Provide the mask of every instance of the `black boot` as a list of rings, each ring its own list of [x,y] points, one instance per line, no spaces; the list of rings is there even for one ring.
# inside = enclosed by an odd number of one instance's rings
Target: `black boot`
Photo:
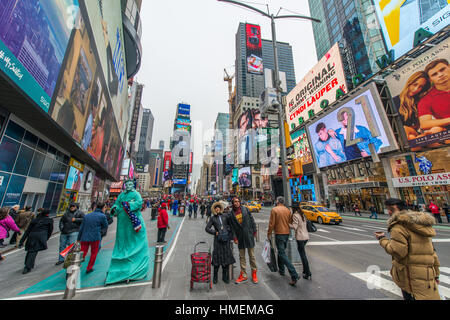
[[[217,284],[218,280],[218,276],[219,266],[214,266],[214,270],[213,283],[216,284]]]
[[[222,266],[222,271],[223,279],[224,283],[229,284],[229,267],[228,265],[226,266]]]

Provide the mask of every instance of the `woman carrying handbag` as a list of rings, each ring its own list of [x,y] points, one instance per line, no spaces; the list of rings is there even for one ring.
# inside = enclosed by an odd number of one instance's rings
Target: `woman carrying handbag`
[[[225,283],[229,284],[229,265],[236,263],[231,249],[231,241],[234,237],[232,233],[228,214],[224,214],[224,208],[221,202],[217,202],[212,205],[211,210],[213,215],[209,220],[205,230],[208,233],[214,235],[214,242],[212,258],[212,264],[214,268],[213,282],[215,285],[218,281],[218,275],[219,267],[222,266],[223,277],[222,279]]]
[[[308,221],[298,203],[293,203],[292,207],[293,211],[293,221],[291,225],[290,223],[290,228],[294,229],[297,242],[298,250],[299,254],[301,258],[303,269],[303,279],[311,279],[311,272],[309,267],[309,263],[306,255],[305,246],[309,239],[309,234],[307,228]]]

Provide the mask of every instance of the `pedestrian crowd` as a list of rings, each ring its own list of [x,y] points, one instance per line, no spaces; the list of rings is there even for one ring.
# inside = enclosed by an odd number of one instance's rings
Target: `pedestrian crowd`
[[[189,219],[197,219],[198,210],[202,220],[205,216],[205,232],[213,236],[212,266],[213,270],[212,282],[217,285],[219,276],[219,269],[222,268],[222,279],[225,284],[230,282],[230,265],[237,263],[233,253],[233,244],[238,245],[240,272],[234,283],[239,284],[250,280],[257,285],[258,271],[255,255],[255,239],[258,231],[253,216],[247,207],[243,205],[238,197],[233,197],[231,201],[207,199],[195,197],[177,198],[164,196],[156,199],[145,199],[141,207],[132,210],[152,208],[152,218],[157,221],[157,242],[165,244],[165,235],[169,227],[169,210],[174,215],[183,216],[187,213]],[[404,201],[397,199],[388,199],[385,203],[389,216],[387,223],[387,232],[375,232],[375,236],[381,246],[392,259],[391,273],[393,280],[401,290],[405,300],[440,299],[437,286],[439,282],[439,260],[431,239],[436,235],[433,224],[442,223],[439,207],[431,201],[426,210],[418,211],[410,210]],[[55,265],[63,264],[65,259],[59,253],[76,242],[80,242],[83,260],[90,249],[91,254],[86,273],[93,272],[96,258],[101,246],[101,242],[113,220],[117,204],[98,202],[93,203],[88,215],[81,211],[77,203],[71,201],[67,210],[59,221],[59,249]],[[283,278],[286,274],[286,269],[290,276],[289,285],[296,286],[300,278],[299,274],[286,253],[289,238],[292,230],[297,244],[297,249],[302,262],[302,278],[311,280],[312,274],[305,248],[309,240],[309,223],[298,202],[287,208],[284,197],[278,197],[270,215],[267,233],[267,240],[273,247],[272,238],[277,252],[276,270]],[[6,207],[0,208],[0,248],[6,247],[5,239],[10,238],[10,243],[17,248],[25,247],[26,254],[24,264],[23,274],[28,273],[34,268],[38,252],[47,249],[47,242],[53,232],[53,220],[48,209],[40,208],[35,215],[29,207],[21,208],[17,205],[10,208]],[[378,218],[376,206],[372,204],[369,209],[372,217]],[[449,222],[448,204],[443,208]],[[360,212],[356,203],[353,207],[356,216]],[[127,208],[129,202],[124,202],[123,211]],[[248,273],[247,256],[251,272]],[[0,255],[0,262],[6,258]],[[153,216],[153,210],[158,214]]]

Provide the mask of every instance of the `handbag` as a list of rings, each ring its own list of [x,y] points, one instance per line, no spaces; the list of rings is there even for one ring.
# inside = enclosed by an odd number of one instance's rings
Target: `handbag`
[[[267,263],[268,266],[270,271],[273,272],[277,272],[278,270],[276,258],[275,251],[272,244],[272,242],[270,239],[270,262]]]
[[[219,215],[219,219],[221,224],[221,229],[219,230],[219,234],[217,236],[217,240],[220,242],[226,242],[230,241],[228,233],[225,229],[224,231],[222,220],[220,216]]]
[[[307,231],[310,232],[315,232],[317,231],[317,227],[309,220],[307,220]]]

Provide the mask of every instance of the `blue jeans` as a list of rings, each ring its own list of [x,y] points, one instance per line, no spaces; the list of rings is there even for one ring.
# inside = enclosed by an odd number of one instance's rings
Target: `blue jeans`
[[[378,219],[378,216],[376,212],[371,212],[371,214],[369,218],[371,219],[373,215],[374,217],[375,215],[375,219]]]
[[[278,264],[279,272],[283,274],[285,270],[284,269],[285,265],[286,266],[292,279],[294,280],[298,280],[299,278],[298,274],[296,270],[288,258],[285,249],[286,251],[287,243],[289,238],[289,234],[281,234],[279,235],[275,235],[275,240],[278,253]]]
[[[77,242],[78,232],[72,232],[74,233],[66,234],[61,234],[60,236],[60,240],[59,253],[61,252],[71,244]],[[64,261],[64,258],[60,255],[58,253],[59,261]]]

